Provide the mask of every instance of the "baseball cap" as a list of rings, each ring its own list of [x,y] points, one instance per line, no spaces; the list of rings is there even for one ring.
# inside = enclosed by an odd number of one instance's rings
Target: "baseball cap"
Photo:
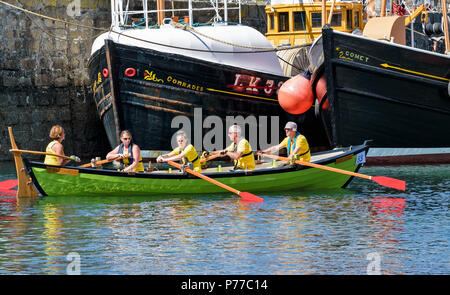
[[[234,132],[239,133],[241,133],[241,129],[240,126],[236,125],[232,125],[231,127],[230,125],[228,132],[230,133]]]
[[[297,124],[294,122],[287,122],[287,123],[284,128],[285,129],[290,129],[294,131],[298,130],[297,129]]]

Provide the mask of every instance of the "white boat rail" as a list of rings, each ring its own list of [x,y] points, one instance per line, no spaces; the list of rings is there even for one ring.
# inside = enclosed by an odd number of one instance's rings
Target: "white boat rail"
[[[238,10],[238,22],[240,25],[242,21],[241,10],[241,0],[234,0],[230,1],[226,0],[218,1],[220,0],[208,0],[213,7],[203,7],[193,8],[193,3],[206,3],[207,1],[198,1],[188,0],[188,8],[168,9],[163,9],[149,10],[148,7],[148,0],[142,0],[142,10],[128,10],[130,2],[130,0],[111,0],[111,11],[112,27],[124,27],[128,26],[128,17],[135,15],[142,15],[145,21],[145,28],[149,29],[149,14],[157,14],[161,12],[172,12],[172,16],[174,12],[188,12],[189,26],[192,26],[194,22],[193,13],[195,11],[215,11],[216,15],[214,18],[214,22],[228,22],[228,10]],[[159,6],[159,2],[164,2],[164,0],[156,0]],[[223,18],[220,14],[221,10],[223,13]],[[123,6],[126,1],[125,7]]]

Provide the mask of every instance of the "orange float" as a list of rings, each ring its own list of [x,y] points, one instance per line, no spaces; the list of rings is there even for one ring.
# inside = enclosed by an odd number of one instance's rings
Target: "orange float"
[[[317,82],[315,88],[317,99],[318,99],[320,103],[326,93],[327,92],[326,81],[325,76],[322,76]]]
[[[324,75],[322,75],[322,76],[317,82],[315,88],[316,97],[318,101],[319,105],[325,97],[325,102],[322,104],[321,109],[329,110],[329,105],[328,98],[326,98],[327,90],[326,80]]]
[[[310,109],[312,105],[314,100],[314,96],[310,85],[310,81],[302,75],[297,75],[283,83],[279,90],[278,95],[278,100],[281,107],[287,112],[291,114],[301,114],[305,112]]]

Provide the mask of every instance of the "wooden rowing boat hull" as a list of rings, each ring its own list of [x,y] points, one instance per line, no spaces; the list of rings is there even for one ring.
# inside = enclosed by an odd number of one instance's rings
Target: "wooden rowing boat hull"
[[[143,173],[136,173],[130,174],[112,170],[74,167],[63,167],[49,166],[42,163],[28,161],[24,159],[25,166],[36,188],[41,195],[56,196],[120,196],[198,194],[213,194],[226,192],[222,188],[191,175],[178,172],[169,173],[163,172]],[[204,174],[234,188],[241,191],[260,192],[275,192],[282,191],[328,189],[346,187],[353,177],[346,175],[308,167],[292,166],[258,169],[248,172],[243,171],[229,172],[205,172]],[[357,171],[362,165],[357,162],[357,158],[366,155],[369,147],[365,145],[351,148],[337,156],[326,158],[315,163],[350,171]]]

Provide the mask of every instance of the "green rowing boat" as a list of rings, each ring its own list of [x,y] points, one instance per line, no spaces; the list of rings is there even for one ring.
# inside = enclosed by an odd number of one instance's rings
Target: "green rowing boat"
[[[93,196],[97,195],[108,196],[197,194],[213,194],[226,192],[223,188],[185,172],[174,169],[171,173],[164,171],[126,173],[114,170],[68,166],[63,167],[47,165],[40,162],[30,161],[22,157],[25,168],[39,194],[43,196]],[[214,168],[205,169],[202,174],[238,190],[244,190],[254,192],[276,192],[286,190],[303,190],[344,188],[352,181],[353,176],[300,165],[283,165],[284,162],[277,161],[259,163],[255,170],[250,171],[238,170],[234,171],[229,167],[225,167],[219,172]],[[365,143],[361,145],[321,152],[312,155],[311,162],[318,164],[353,172],[358,171],[365,161],[369,146]]]

